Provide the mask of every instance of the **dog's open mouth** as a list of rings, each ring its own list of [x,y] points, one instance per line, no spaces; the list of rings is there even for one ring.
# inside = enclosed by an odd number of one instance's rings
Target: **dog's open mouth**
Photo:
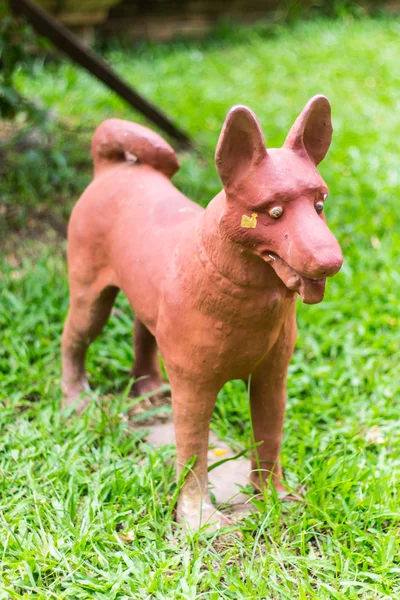
[[[264,260],[270,264],[278,276],[289,290],[296,292],[299,294],[303,302],[307,304],[313,304],[321,302],[323,299],[325,290],[326,278],[314,280],[299,274],[282,259],[276,254],[272,252],[266,252],[263,256]]]

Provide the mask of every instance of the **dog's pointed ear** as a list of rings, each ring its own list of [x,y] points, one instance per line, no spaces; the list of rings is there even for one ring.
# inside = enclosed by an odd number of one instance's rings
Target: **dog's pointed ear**
[[[329,148],[332,137],[331,108],[328,99],[322,95],[316,95],[307,104],[293,125],[286,139],[284,146],[293,150],[301,153],[305,150],[315,165],[318,165],[324,158]]]
[[[232,108],[228,114],[222,129],[219,139],[216,151],[216,162],[217,170],[224,188],[228,188],[233,185],[239,182],[243,177],[247,173],[263,159],[267,153],[263,134],[259,123],[255,115],[249,108],[240,105]]]

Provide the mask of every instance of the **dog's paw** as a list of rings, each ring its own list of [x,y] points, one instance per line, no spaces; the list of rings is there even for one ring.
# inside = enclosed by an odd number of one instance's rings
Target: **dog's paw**
[[[84,410],[88,405],[90,401],[89,393],[90,391],[90,387],[86,378],[74,383],[70,382],[63,382],[62,387],[63,396],[62,401],[62,408],[71,408],[78,414]]]
[[[204,498],[199,501],[194,501],[190,499],[181,498],[178,504],[177,513],[177,519],[178,523],[182,524],[188,532],[195,532],[202,528],[207,532],[214,532],[224,527],[230,526],[234,524],[233,520],[229,517],[216,509],[211,503],[209,498]]]
[[[281,501],[288,502],[297,502],[302,501],[302,497],[288,489],[285,483],[283,478],[273,474],[272,484],[278,497]],[[259,475],[255,472],[253,472],[250,477],[250,482],[254,489],[258,492],[262,493],[266,489],[264,488],[270,489],[270,484],[268,480],[264,480],[260,481]]]
[[[149,396],[151,400],[155,399],[159,399],[169,395],[169,390],[166,390],[166,382],[161,378],[157,376],[145,376],[137,379],[133,385],[130,395],[134,398],[145,396]]]

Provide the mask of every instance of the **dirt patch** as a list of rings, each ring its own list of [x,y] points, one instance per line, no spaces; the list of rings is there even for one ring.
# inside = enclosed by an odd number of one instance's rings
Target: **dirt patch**
[[[21,228],[15,225],[16,213],[19,211],[17,207],[0,205],[0,250],[4,253],[14,257],[14,260],[22,261],[23,258],[27,256],[31,259],[41,254],[43,250],[43,245],[49,248],[57,254],[64,255],[66,246],[66,233],[67,225],[53,216],[49,213],[37,211],[32,211],[31,215],[25,221],[24,227]]]
[[[171,420],[171,414],[172,410],[171,403],[171,398],[169,392],[169,386],[166,385],[164,390],[160,393],[154,394],[152,397],[144,398],[137,402],[133,403],[129,410],[129,414],[130,420],[134,428],[147,428],[147,427],[165,423]]]

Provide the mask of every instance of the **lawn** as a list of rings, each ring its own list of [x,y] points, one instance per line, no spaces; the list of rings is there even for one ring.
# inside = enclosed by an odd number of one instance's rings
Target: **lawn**
[[[342,271],[329,283],[323,304],[298,307],[299,338],[290,371],[282,462],[290,485],[302,490],[304,503],[282,504],[273,496],[266,498],[258,514],[243,519],[240,538],[235,533],[185,536],[172,520],[176,488],[171,461],[174,447],[152,448],[144,439],[145,428],[133,431],[126,417],[131,362],[131,313],[122,295],[102,337],[89,349],[88,370],[94,393],[91,408],[79,418],[60,413],[60,335],[68,304],[64,241],[54,236],[14,235],[6,243],[0,266],[0,427],[0,599],[236,599],[396,599],[400,597],[400,429],[399,425],[400,225],[400,23],[392,19],[302,22],[268,35],[260,28],[234,31],[219,41],[143,47],[135,52],[109,50],[108,58],[118,71],[190,132],[199,145],[201,157],[185,154],[175,184],[204,206],[220,188],[212,157],[224,116],[233,103],[246,103],[258,114],[269,146],[281,145],[293,121],[311,95],[324,92],[333,104],[334,144],[320,169],[331,190],[325,213],[346,257]],[[84,128],[78,136],[65,131],[66,141],[88,152],[88,132],[106,117],[137,118],[119,99],[68,63],[36,67],[33,76],[19,75],[19,86],[28,97],[37,96],[71,128]],[[211,428],[238,449],[247,446],[250,440],[248,403],[245,386],[233,381],[220,394]],[[20,195],[20,205],[37,202],[68,212],[74,201],[47,178],[41,188],[25,186]],[[79,185],[89,180],[90,171],[83,165],[76,172]],[[28,155],[26,170],[35,171],[35,156]],[[10,194],[11,173],[3,186]]]

